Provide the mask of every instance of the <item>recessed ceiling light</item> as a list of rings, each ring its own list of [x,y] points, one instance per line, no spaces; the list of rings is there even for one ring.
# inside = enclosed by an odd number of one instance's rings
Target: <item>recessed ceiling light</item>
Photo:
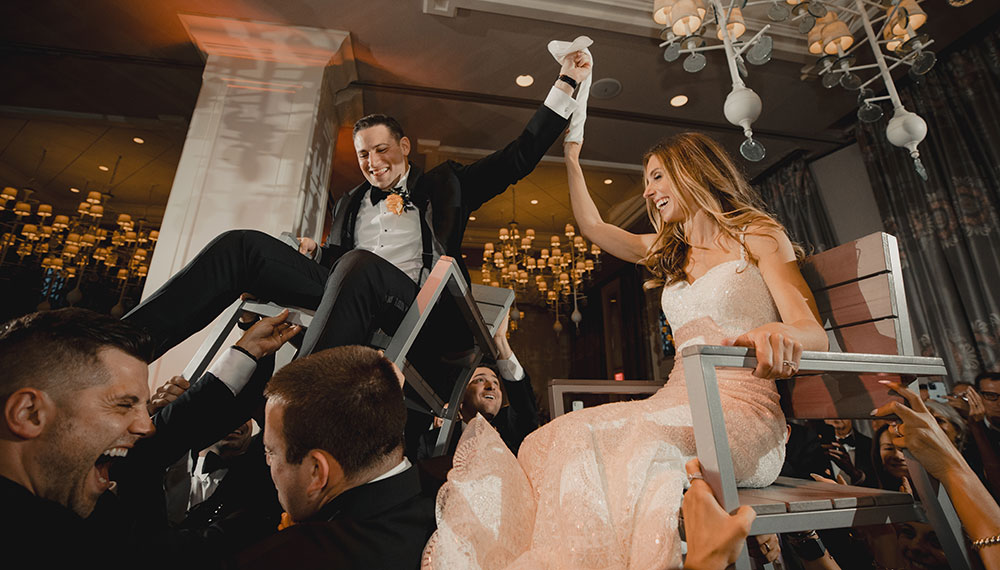
[[[474,216],[469,215],[469,221],[475,221],[477,218]]]
[[[681,94],[675,96],[670,99],[670,105],[674,107],[680,107],[686,104],[689,100],[686,95]]]
[[[523,87],[528,87],[532,85],[535,79],[530,75],[524,74],[526,75],[520,75],[516,78],[515,82],[518,86]]]
[[[606,185],[611,185],[613,182],[614,181],[610,178],[606,178],[608,179],[604,179],[603,183]]]
[[[132,139],[136,144],[142,144],[145,142],[142,138],[137,136]]]
[[[69,187],[70,192],[75,193],[79,193],[80,191],[79,189],[75,187],[71,187],[70,189]]]
[[[99,164],[98,169],[105,172],[109,171],[109,167],[108,167],[104,165],[100,165]]]
[[[536,199],[534,199],[529,202],[534,205],[538,204],[538,200]]]

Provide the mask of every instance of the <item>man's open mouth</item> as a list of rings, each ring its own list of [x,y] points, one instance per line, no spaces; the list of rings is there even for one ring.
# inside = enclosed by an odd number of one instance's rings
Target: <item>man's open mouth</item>
[[[114,462],[127,456],[129,448],[120,446],[110,448],[106,450],[99,456],[95,462],[95,469],[98,483],[102,490],[113,488],[116,484],[111,479],[110,471]]]

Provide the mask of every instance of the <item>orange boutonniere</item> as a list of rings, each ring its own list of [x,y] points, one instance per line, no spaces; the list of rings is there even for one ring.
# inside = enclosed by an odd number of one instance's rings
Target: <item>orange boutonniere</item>
[[[385,200],[387,209],[398,216],[404,211],[404,199],[398,194],[392,193],[387,196]]]
[[[280,531],[286,529],[294,525],[295,524],[288,512],[282,512],[281,519],[277,529]]]

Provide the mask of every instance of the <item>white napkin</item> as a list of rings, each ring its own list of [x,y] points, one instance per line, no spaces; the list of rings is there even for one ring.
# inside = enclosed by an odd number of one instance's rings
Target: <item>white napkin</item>
[[[566,142],[583,142],[584,125],[586,120],[586,107],[593,76],[593,56],[588,48],[594,43],[588,36],[580,36],[571,42],[553,40],[549,42],[548,49],[555,59],[561,65],[565,57],[578,51],[583,51],[591,60],[591,72],[578,88],[576,99],[578,106],[571,118],[569,125],[569,131],[565,138]]]

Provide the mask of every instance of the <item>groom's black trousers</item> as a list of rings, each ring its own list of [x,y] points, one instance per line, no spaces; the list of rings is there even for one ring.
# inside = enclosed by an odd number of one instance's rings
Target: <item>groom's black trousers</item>
[[[311,260],[280,240],[255,230],[235,230],[223,233],[212,241],[190,262],[147,299],[125,316],[124,320],[148,330],[156,344],[154,359],[206,326],[242,293],[247,292],[264,301],[316,310],[312,323],[306,332],[299,352],[300,357],[328,347],[356,344],[367,345],[375,330],[380,327],[391,333],[417,294],[417,286],[408,276],[386,260],[366,250],[350,250],[337,257],[330,269]]]

